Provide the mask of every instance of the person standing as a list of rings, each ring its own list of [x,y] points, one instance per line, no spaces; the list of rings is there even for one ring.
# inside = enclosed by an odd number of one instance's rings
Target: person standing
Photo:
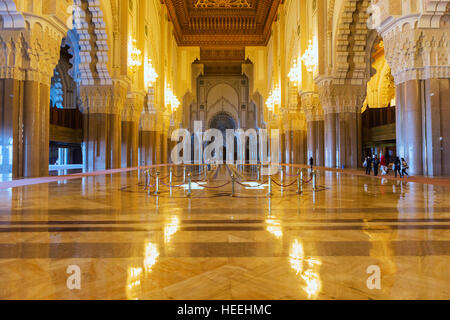
[[[366,161],[367,161],[366,173],[367,175],[371,175],[372,163],[372,158],[369,156]]]
[[[395,161],[394,162],[394,167],[395,177],[397,177],[397,172],[399,175],[401,179],[403,177],[400,167],[401,169],[401,163],[399,157],[396,157]]]
[[[375,155],[374,159],[373,160],[373,164],[374,176],[378,176],[379,168],[380,161],[379,160],[377,156]]]
[[[401,158],[401,172],[402,176],[409,176],[409,175],[406,170],[410,168],[409,167],[405,159],[403,158]]]
[[[311,170],[313,169],[314,161],[313,157],[310,157],[309,162]]]

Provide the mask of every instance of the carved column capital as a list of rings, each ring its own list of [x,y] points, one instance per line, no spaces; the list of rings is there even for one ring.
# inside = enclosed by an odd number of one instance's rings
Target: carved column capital
[[[132,121],[134,122],[139,121],[141,115],[144,108],[144,104],[145,94],[138,92],[131,92],[133,93],[128,93],[128,94],[125,105],[122,111],[122,121]]]
[[[360,112],[366,95],[366,85],[339,84],[335,84],[333,79],[326,79],[318,83],[320,101],[322,105],[325,114],[347,112],[358,113]]]
[[[127,97],[127,87],[119,81],[114,81],[112,85],[103,85],[81,86],[80,87],[81,105],[80,107],[81,111],[86,114],[96,114],[100,113],[105,114],[121,114]]]
[[[306,116],[306,121],[316,121],[323,120],[323,110],[320,102],[319,95],[318,93],[314,92],[301,92],[302,109]]]
[[[391,67],[393,76],[397,85],[410,80],[424,80],[434,78],[450,78],[450,19],[449,19],[438,29],[420,28],[412,27],[408,24],[406,25],[399,25],[395,28],[393,28],[383,34],[386,59]]]

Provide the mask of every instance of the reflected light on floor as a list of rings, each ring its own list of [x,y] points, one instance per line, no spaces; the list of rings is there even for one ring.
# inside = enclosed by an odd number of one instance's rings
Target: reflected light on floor
[[[180,223],[178,217],[173,215],[169,223],[164,226],[164,239],[165,243],[169,243],[171,241],[171,237],[178,231]]]
[[[266,230],[272,234],[277,238],[281,238],[283,234],[280,222],[273,220],[266,220],[266,224],[267,224]]]
[[[311,258],[304,258],[304,252],[303,245],[296,239],[292,245],[290,252],[290,260],[291,268],[295,271],[297,275],[300,275],[301,279],[305,282],[306,286],[302,286],[302,288],[308,295],[308,299],[315,298],[321,289],[321,283],[320,279],[319,274],[315,269],[322,264],[319,259]],[[304,271],[305,264],[307,269]]]
[[[158,258],[160,254],[158,249],[156,245],[150,242],[146,244],[145,250],[145,254],[144,263],[145,272],[148,273],[150,272],[154,264],[156,264]]]
[[[141,286],[141,279],[143,271],[144,270],[140,267],[136,268],[137,267],[129,267],[128,271],[126,292],[127,298],[127,299],[132,300],[137,300],[138,298],[138,294],[140,290]]]

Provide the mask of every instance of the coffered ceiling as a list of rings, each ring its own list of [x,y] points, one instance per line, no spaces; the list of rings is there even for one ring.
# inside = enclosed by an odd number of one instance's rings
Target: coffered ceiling
[[[180,46],[261,46],[266,45],[270,36],[271,26],[276,17],[278,5],[285,0],[164,0],[168,8],[169,18],[173,21],[175,37]]]

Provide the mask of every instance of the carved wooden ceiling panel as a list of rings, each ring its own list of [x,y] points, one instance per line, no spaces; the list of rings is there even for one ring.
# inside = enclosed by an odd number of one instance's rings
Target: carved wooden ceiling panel
[[[179,46],[261,46],[266,45],[269,39],[271,30],[271,25],[276,18],[278,6],[285,0],[164,0],[168,9],[169,16],[174,25],[174,32]]]

